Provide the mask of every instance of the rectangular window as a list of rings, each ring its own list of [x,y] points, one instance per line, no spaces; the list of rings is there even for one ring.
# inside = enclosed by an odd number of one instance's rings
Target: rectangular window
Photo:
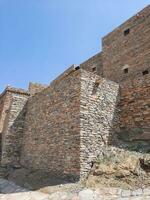
[[[130,33],[130,29],[126,29],[124,32],[124,36],[126,36]]]
[[[125,74],[128,73],[128,68],[125,68],[124,71]]]
[[[95,72],[96,71],[96,67],[93,67],[92,70],[92,72]]]

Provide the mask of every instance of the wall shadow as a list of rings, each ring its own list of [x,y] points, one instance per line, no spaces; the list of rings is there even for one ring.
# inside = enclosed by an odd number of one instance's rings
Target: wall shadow
[[[59,189],[60,191],[63,185],[64,188],[66,184],[68,188],[68,184],[72,185],[73,184],[77,183],[77,179],[73,177],[63,177],[63,175],[57,176],[57,177],[47,172],[43,172],[39,170],[35,170],[33,171],[29,169],[22,168],[18,169],[16,169],[12,167],[10,171],[10,167],[9,169],[9,173],[6,178],[7,180],[16,185],[21,187],[21,188],[25,189],[25,191],[23,191],[21,192],[26,192],[26,189],[27,190],[32,191],[36,191],[40,189],[40,191],[45,191],[50,192],[52,191],[57,192]],[[16,191],[14,192],[10,190],[11,191],[7,191],[7,194],[16,193],[18,192]],[[6,194],[7,184],[6,186],[6,190],[5,188],[4,193],[2,189],[1,192],[2,193]],[[1,184],[1,178],[0,181],[0,189],[2,185]],[[20,192],[20,190],[17,191]]]
[[[5,165],[0,165],[0,194],[5,194],[17,193],[17,191],[13,192],[12,190],[8,191],[7,188],[8,184],[4,183],[3,182],[4,179],[10,181],[10,183],[12,183],[16,184],[16,186],[20,186],[22,189],[21,193],[22,192],[26,192],[26,190],[23,190],[24,188],[31,191],[35,191],[41,189],[42,189],[53,186],[53,187],[55,191],[55,187],[61,189],[62,185],[77,183],[79,181],[79,177],[78,177],[71,175],[66,176],[66,175],[60,173],[56,174],[39,170],[24,168],[20,162],[20,158],[23,144],[23,135],[25,128],[25,119],[27,111],[27,104],[26,104],[16,118],[13,123],[9,128],[9,132],[11,135],[9,134],[9,139],[7,139],[7,143],[9,143],[9,145],[5,151],[6,154],[9,159],[9,163]],[[20,190],[18,190],[18,193],[20,193]],[[3,187],[6,186],[6,188]],[[46,189],[49,190],[51,189]],[[11,188],[11,184],[10,185]],[[7,193],[6,192],[7,189]]]
[[[121,100],[120,95],[118,95],[118,98],[116,102],[116,108],[114,112],[114,116],[112,122],[110,126],[110,131],[108,141],[108,145],[111,146],[126,150],[133,152],[131,151],[133,151],[141,153],[150,153],[150,126],[142,127],[141,125],[132,127],[126,126],[122,126],[122,123],[121,125],[120,120],[122,112],[121,108],[121,104],[122,98]]]

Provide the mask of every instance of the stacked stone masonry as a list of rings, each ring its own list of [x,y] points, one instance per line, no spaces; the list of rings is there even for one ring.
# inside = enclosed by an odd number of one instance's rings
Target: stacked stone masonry
[[[111,128],[114,123],[115,115],[115,111],[116,105],[118,101],[119,89],[119,84],[107,80],[92,73],[87,72],[82,70],[81,82],[80,105],[80,136],[81,140],[80,149],[81,176],[82,178],[91,168],[93,160],[94,161],[101,151],[101,147],[108,144],[109,140],[109,136],[112,132]]]
[[[137,140],[141,141],[146,140],[150,145],[150,45],[150,4],[146,8],[134,16],[102,39],[102,51],[97,54],[83,63],[78,67],[72,66],[55,80],[48,86],[34,83],[30,83],[28,91],[7,87],[0,97],[0,133],[1,145],[0,149],[1,155],[1,163],[4,165],[23,166],[28,168],[51,172],[58,176],[71,176],[79,178],[86,177],[91,168],[94,161],[104,145],[110,145],[115,139],[114,135],[122,129],[133,129],[137,128],[143,131]]]
[[[27,167],[35,169],[39,169],[43,171],[47,171],[52,172],[53,175],[68,175],[79,176],[80,170],[80,134],[80,120],[79,116],[80,110],[80,71],[76,71],[73,69],[69,75],[64,73],[64,75],[60,78],[51,83],[51,85],[41,92],[30,98],[27,104],[27,109],[25,129],[24,133],[22,150],[21,159],[21,164]]]
[[[4,102],[5,106],[3,107],[5,108],[3,116],[4,118],[4,122],[2,132],[2,144],[1,148],[2,150],[1,163],[4,164],[14,164],[14,160],[18,159],[18,155],[20,150],[20,141],[22,137],[23,133],[24,117],[24,107],[28,99],[29,95],[29,93],[22,90],[18,90],[11,88],[7,88],[7,89],[4,95],[7,99],[9,100]]]
[[[30,82],[29,85],[29,91],[30,95],[35,95],[35,94],[40,92],[47,87],[49,86],[37,83],[34,83]]]
[[[124,81],[129,75],[131,78],[141,74],[146,70],[150,69],[150,13],[150,5],[116,29],[105,37],[103,39],[103,73],[105,77],[111,80],[119,82]],[[124,69],[128,69],[128,73],[125,73]],[[126,35],[125,31],[127,32],[128,30],[128,34]]]
[[[148,74],[144,76],[139,76],[130,80],[131,79],[128,79],[121,84],[121,97],[120,101],[121,115],[120,117],[121,127],[125,127],[134,128],[134,127],[145,128],[150,126],[150,81],[149,74]],[[150,140],[150,136],[149,134],[149,138]]]
[[[108,82],[104,79],[83,70],[77,70],[72,69],[71,76],[65,75],[60,79],[53,82],[48,88],[29,99],[27,107],[26,123],[23,141],[23,148],[21,158],[21,164],[24,166],[30,166],[30,168],[39,169],[43,171],[48,171],[54,174],[67,175],[67,176],[74,175],[75,177],[79,177],[89,170],[91,166],[90,157],[95,158],[95,151],[99,151],[101,146],[108,136],[111,122],[113,118],[118,90],[119,89],[118,85],[112,82]],[[103,136],[96,132],[104,132],[103,122],[107,129]],[[108,110],[102,113],[102,107],[104,108]],[[102,123],[99,127],[99,117]],[[95,111],[98,111],[97,116]],[[101,137],[104,137],[102,142]],[[98,80],[98,86],[96,85]],[[112,96],[109,95],[110,92]]]
[[[80,65],[81,68],[87,70],[96,74],[100,76],[103,76],[103,65],[102,58],[102,54],[101,52],[97,54],[96,55],[84,62]]]

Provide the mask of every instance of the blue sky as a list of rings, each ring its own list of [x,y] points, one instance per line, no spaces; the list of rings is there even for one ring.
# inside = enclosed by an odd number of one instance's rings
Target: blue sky
[[[15,87],[24,88],[28,88],[28,81],[38,82],[48,84],[68,67],[73,64],[79,64],[101,50],[101,38],[111,31],[117,26],[135,14],[149,4],[150,0],[128,0],[124,1],[118,0],[0,0],[0,93],[8,84]]]

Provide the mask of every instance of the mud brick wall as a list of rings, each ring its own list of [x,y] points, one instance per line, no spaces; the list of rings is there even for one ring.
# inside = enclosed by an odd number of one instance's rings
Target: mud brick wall
[[[30,94],[33,95],[40,92],[47,87],[49,86],[37,83],[34,83],[30,82],[29,85],[29,89],[28,89]]]
[[[10,100],[4,103],[10,106],[9,107],[6,114],[2,132],[2,151],[1,164],[4,165],[13,165],[18,164],[19,156],[19,152],[21,144],[21,140],[20,142],[23,133],[24,117],[23,110],[26,103],[29,97],[29,93],[25,92],[24,92],[21,90],[14,89],[12,88],[8,88],[6,92],[6,97]],[[9,105],[8,103],[9,101]]]
[[[118,119],[115,112],[116,106],[118,102],[119,89],[119,85],[117,83],[107,80],[87,71],[82,71],[81,80],[81,89],[80,114],[81,122],[80,120],[81,134],[81,148],[80,152],[81,152],[80,158],[81,166],[81,177],[84,179],[87,174],[90,170],[92,165],[92,161],[94,161],[97,156],[101,151],[101,147],[108,144],[109,137],[112,131],[112,128],[116,123]]]
[[[81,64],[80,67],[85,70],[87,70],[96,74],[100,76],[104,75],[103,74],[103,67],[102,58],[102,54],[101,52],[99,53],[94,56],[90,58],[86,61]]]
[[[51,83],[51,85],[41,92],[35,95],[29,99],[27,106],[26,124],[25,128],[21,158],[21,164],[29,168],[37,169],[42,171],[46,171],[60,177],[66,176],[70,176],[79,177],[80,169],[80,113],[80,70],[68,69],[63,75],[59,76],[56,80]]]
[[[132,75],[133,77],[137,75],[141,75],[143,71],[150,67],[150,5],[136,15],[128,20],[128,21],[124,23],[112,32],[103,38],[103,69],[104,77],[117,82],[123,81],[127,77]],[[128,68],[128,73],[124,73],[124,68]],[[128,28],[129,30],[129,35],[128,32]]]

